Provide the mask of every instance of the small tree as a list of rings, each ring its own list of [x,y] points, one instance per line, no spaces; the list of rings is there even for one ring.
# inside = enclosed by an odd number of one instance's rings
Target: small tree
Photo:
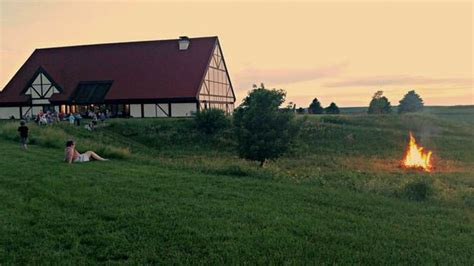
[[[279,111],[279,106],[285,101],[286,91],[274,89],[270,90],[266,89],[262,83],[261,86],[251,91],[234,113],[234,122],[238,145],[239,156],[246,159],[259,161],[262,168],[268,159],[273,159],[279,157],[288,150],[296,133],[297,129],[294,123],[294,114],[291,112],[283,112]]]
[[[400,102],[400,104],[398,107],[398,113],[415,112],[421,111],[423,108],[424,104],[422,98],[413,90],[407,93]]]
[[[371,114],[383,114],[390,113],[391,111],[391,105],[387,98],[383,95],[383,91],[377,91],[372,98],[372,99],[369,105],[368,113]]]
[[[212,108],[210,109],[206,109],[201,111],[196,114],[195,118],[196,127],[201,131],[207,134],[214,134],[226,128],[230,125],[230,122],[226,116],[224,111],[219,109]]]
[[[304,108],[301,107],[296,110],[297,114],[304,114],[305,112]]]
[[[311,114],[321,114],[325,111],[324,110],[317,98],[314,98],[308,109],[308,112]]]
[[[328,114],[339,114],[340,112],[340,111],[337,105],[333,102],[331,102],[331,104],[327,107],[325,109],[325,113]]]

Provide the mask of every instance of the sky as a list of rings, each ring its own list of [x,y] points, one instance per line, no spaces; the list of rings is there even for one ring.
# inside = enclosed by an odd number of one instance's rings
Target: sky
[[[292,101],[299,107],[307,107],[316,96],[324,107],[333,102],[342,107],[357,106],[367,106],[375,91],[382,90],[394,106],[408,90],[414,90],[421,95],[426,105],[461,105],[474,104],[473,65],[473,2],[444,2],[436,1],[404,2],[347,1],[343,2],[277,1],[222,1],[218,2],[184,1],[167,2],[153,1],[44,1],[0,0],[0,91],[36,48],[102,43],[148,40],[171,39],[185,35],[191,37],[218,36],[237,97],[237,104],[252,88],[252,84],[264,83],[266,87],[287,90],[287,102]]]

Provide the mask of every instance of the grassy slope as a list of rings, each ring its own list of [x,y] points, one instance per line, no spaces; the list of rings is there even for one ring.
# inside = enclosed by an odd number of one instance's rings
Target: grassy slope
[[[473,185],[472,124],[460,125],[455,119],[445,120],[432,115],[417,117],[368,117],[364,116],[310,117],[304,123],[299,143],[290,155],[270,164],[267,169],[257,169],[254,164],[235,158],[228,132],[213,139],[206,138],[193,131],[189,120],[140,120],[118,121],[94,134],[66,126],[55,128],[43,135],[44,129],[32,128],[33,133],[38,136],[28,152],[21,151],[9,135],[15,126],[0,125],[0,174],[0,196],[2,203],[0,210],[0,262],[110,262],[221,262],[294,262],[385,263],[425,263],[429,262],[467,264],[474,263]],[[419,132],[438,156],[438,173],[424,174],[397,169],[396,162],[404,145],[407,128]],[[74,136],[84,148],[101,149],[107,156],[118,158],[109,162],[67,165],[58,162],[62,159],[61,138]],[[410,201],[403,194],[405,182],[420,179],[429,180],[434,189],[433,196],[422,202]]]

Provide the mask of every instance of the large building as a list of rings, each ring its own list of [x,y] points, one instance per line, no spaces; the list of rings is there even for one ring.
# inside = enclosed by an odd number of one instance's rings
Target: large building
[[[54,48],[36,49],[0,93],[0,118],[23,118],[34,115],[41,111],[54,110],[65,113],[86,111],[92,109],[108,109],[112,115],[138,117],[185,117],[207,108],[219,108],[230,114],[234,110],[235,96],[218,37],[189,38],[180,36],[180,39],[76,46]]]

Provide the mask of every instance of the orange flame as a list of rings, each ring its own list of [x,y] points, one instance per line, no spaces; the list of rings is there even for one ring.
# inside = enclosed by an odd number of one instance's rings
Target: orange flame
[[[414,137],[410,131],[410,139],[408,149],[402,162],[402,166],[406,168],[415,168],[422,169],[430,173],[433,168],[431,160],[432,151],[423,152],[424,148],[417,145]]]

